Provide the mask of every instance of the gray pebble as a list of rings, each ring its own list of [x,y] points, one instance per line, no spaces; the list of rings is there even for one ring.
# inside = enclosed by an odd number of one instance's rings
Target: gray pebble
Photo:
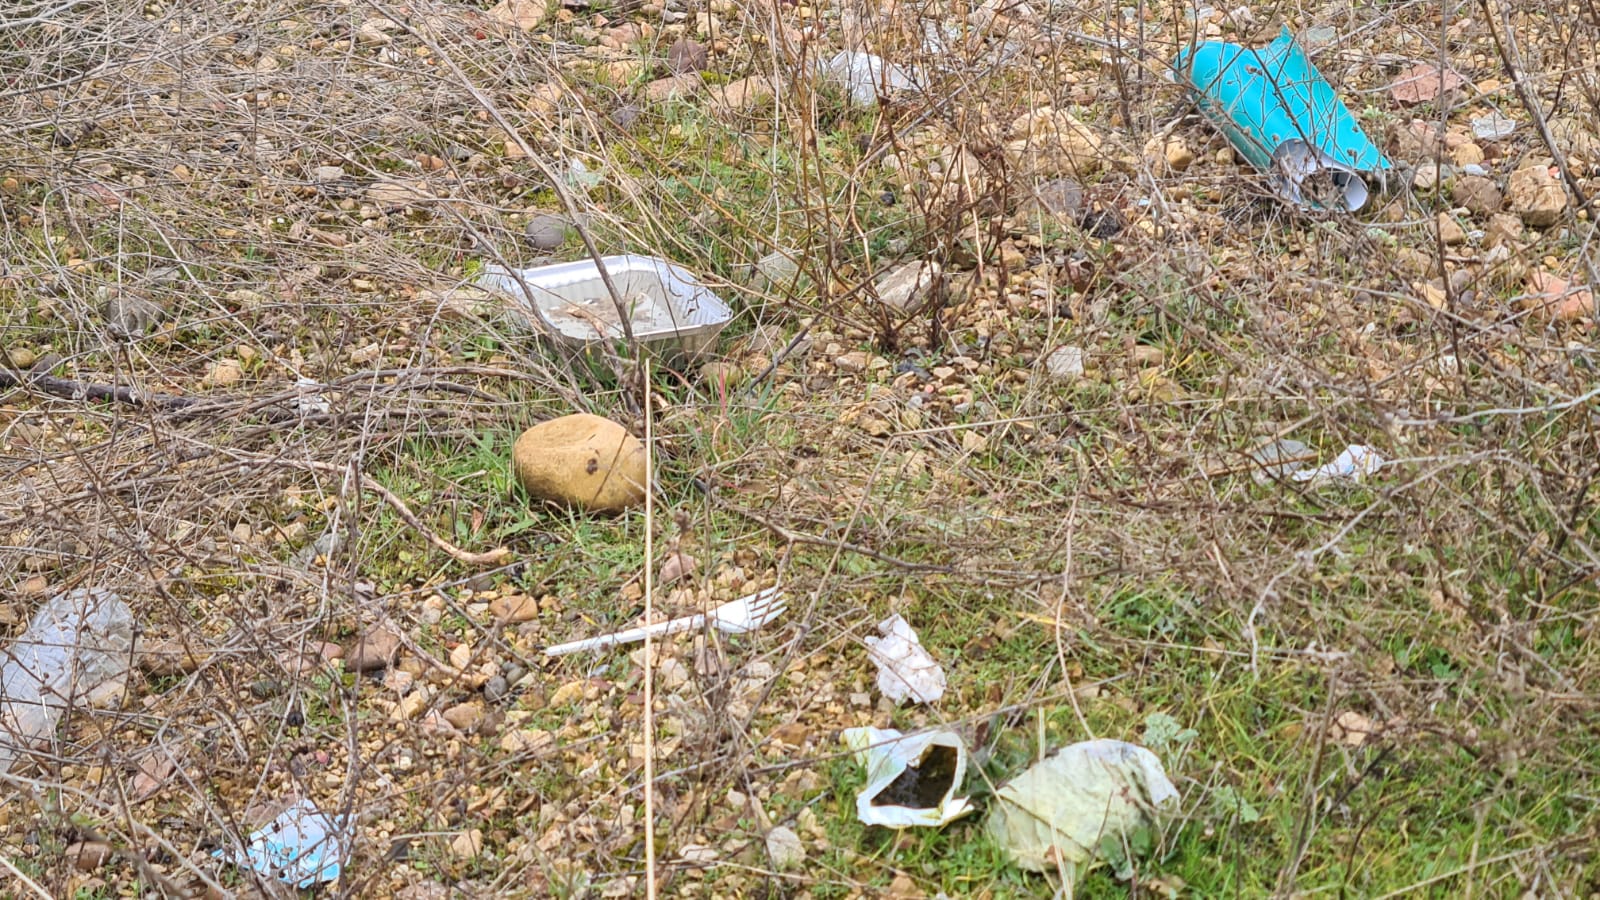
[[[538,250],[546,252],[556,250],[562,246],[571,230],[570,222],[564,217],[554,214],[538,214],[531,219],[525,229],[525,236],[530,245]]]
[[[498,702],[507,696],[510,691],[510,685],[504,676],[493,676],[483,686],[484,698],[490,702]]]
[[[1085,199],[1083,186],[1073,179],[1064,178],[1052,180],[1038,187],[1037,191],[1036,202],[1043,211],[1054,216],[1065,217],[1077,216],[1083,210]]]
[[[620,129],[624,131],[631,131],[640,118],[642,111],[638,105],[628,104],[613,110],[609,115],[610,121]]]
[[[707,47],[689,38],[680,38],[669,47],[667,54],[668,68],[674,74],[681,74],[704,71],[707,66],[708,58]]]
[[[104,311],[109,329],[115,337],[132,338],[140,337],[152,331],[164,314],[164,310],[157,304],[145,298],[117,293],[107,299]]]

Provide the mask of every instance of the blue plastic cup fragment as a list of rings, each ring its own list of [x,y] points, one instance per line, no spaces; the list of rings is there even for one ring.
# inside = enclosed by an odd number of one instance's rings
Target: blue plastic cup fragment
[[[1297,205],[1317,209],[1360,210],[1371,194],[1365,177],[1384,174],[1391,166],[1285,28],[1278,39],[1262,50],[1216,41],[1201,42],[1180,52],[1176,65],[1178,74],[1196,94],[1200,108],[1244,158],[1267,175],[1277,194]]]
[[[264,876],[276,878],[302,889],[337,879],[341,872],[344,849],[342,839],[345,821],[324,816],[309,800],[302,799],[286,809],[272,822],[252,834],[242,853],[233,848],[222,848],[213,852],[213,856],[253,869]]]

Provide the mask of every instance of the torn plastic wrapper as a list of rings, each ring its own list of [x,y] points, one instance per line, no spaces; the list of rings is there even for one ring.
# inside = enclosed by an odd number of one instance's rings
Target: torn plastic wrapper
[[[1199,96],[1199,108],[1219,127],[1236,150],[1258,169],[1267,172],[1274,190],[1290,202],[1310,208],[1358,211],[1371,195],[1365,176],[1381,175],[1392,167],[1285,28],[1279,38],[1261,51],[1223,42],[1203,42],[1181,51],[1176,62],[1178,73]]]
[[[1253,476],[1256,483],[1263,484],[1287,477],[1305,468],[1309,461],[1315,458],[1314,452],[1304,443],[1291,439],[1281,439],[1256,448],[1247,455],[1256,467]]]
[[[940,827],[972,811],[970,799],[956,796],[964,781],[968,759],[967,750],[960,736],[949,730],[935,730],[904,735],[897,730],[863,727],[846,729],[841,740],[854,751],[856,761],[867,769],[867,782],[857,795],[857,818],[865,824],[895,828],[914,827]]]
[[[271,822],[253,833],[242,854],[231,848],[215,850],[213,856],[250,868],[267,877],[273,877],[302,889],[337,879],[341,873],[343,853],[340,834],[343,825],[322,813],[308,800],[303,799],[286,809]]]
[[[1333,460],[1314,469],[1303,469],[1292,473],[1291,478],[1298,482],[1319,483],[1344,480],[1358,482],[1375,473],[1385,464],[1386,460],[1372,448],[1365,445],[1350,445]]]
[[[1021,868],[1042,872],[1055,872],[1061,863],[1077,866],[1100,860],[1110,863],[1121,879],[1133,875],[1132,857],[1154,848],[1163,817],[1177,808],[1178,793],[1155,754],[1143,747],[1116,740],[1100,739],[1072,744],[1026,770],[997,791],[986,821],[987,832]]]
[[[910,699],[927,704],[936,703],[946,692],[946,676],[942,669],[922,645],[916,633],[903,617],[897,614],[879,623],[878,628],[884,637],[867,637],[865,641],[871,659],[878,668],[877,686],[886,696],[898,703]]]

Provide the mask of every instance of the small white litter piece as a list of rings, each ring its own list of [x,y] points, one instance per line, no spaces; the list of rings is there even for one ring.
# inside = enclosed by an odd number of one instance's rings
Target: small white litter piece
[[[1320,148],[1306,141],[1296,139],[1283,142],[1272,156],[1273,167],[1268,174],[1269,183],[1280,196],[1296,205],[1356,212],[1365,207],[1371,192],[1360,170],[1343,163]]]
[[[242,853],[232,848],[215,850],[213,856],[250,868],[265,876],[275,878],[301,889],[336,880],[340,876],[344,851],[340,835],[343,829],[342,822],[323,815],[309,800],[301,799],[262,828],[251,834],[249,843]]]
[[[323,386],[316,380],[302,376],[297,379],[296,386],[299,395],[290,402],[292,406],[297,412],[306,415],[328,414],[331,409],[330,403],[321,393]]]
[[[1364,445],[1350,445],[1332,461],[1314,469],[1303,469],[1292,473],[1290,477],[1296,482],[1308,482],[1314,485],[1334,481],[1349,481],[1358,483],[1377,472],[1387,461],[1371,447]]]
[[[1478,140],[1491,143],[1501,141],[1511,136],[1517,130],[1517,122],[1496,110],[1486,115],[1473,117],[1471,121],[1471,125],[1474,135]]]
[[[589,169],[580,158],[574,157],[569,161],[564,177],[567,185],[581,191],[586,194],[601,184],[604,180],[604,175]]]
[[[854,752],[855,760],[867,770],[867,782],[857,794],[857,815],[861,823],[895,828],[916,827],[939,827],[972,811],[970,799],[957,796],[964,781],[968,759],[965,744],[957,733],[942,729],[904,735],[898,730],[863,727],[846,729],[840,737]]]
[[[879,623],[878,629],[884,636],[880,638],[866,637],[869,657],[878,668],[877,684],[883,694],[898,703],[911,699],[924,704],[936,703],[946,692],[946,676],[942,669],[922,645],[916,633],[903,617],[897,614]]]

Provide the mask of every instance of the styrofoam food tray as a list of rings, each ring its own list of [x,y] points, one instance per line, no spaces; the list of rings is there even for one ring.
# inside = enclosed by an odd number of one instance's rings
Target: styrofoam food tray
[[[608,256],[601,260],[629,315],[634,338],[657,352],[697,353],[709,348],[732,315],[728,306],[685,268],[659,258],[629,254]],[[531,313],[543,330],[562,343],[578,347],[625,338],[616,306],[593,259],[518,270],[488,265],[477,281],[479,286],[506,293],[523,314]]]

